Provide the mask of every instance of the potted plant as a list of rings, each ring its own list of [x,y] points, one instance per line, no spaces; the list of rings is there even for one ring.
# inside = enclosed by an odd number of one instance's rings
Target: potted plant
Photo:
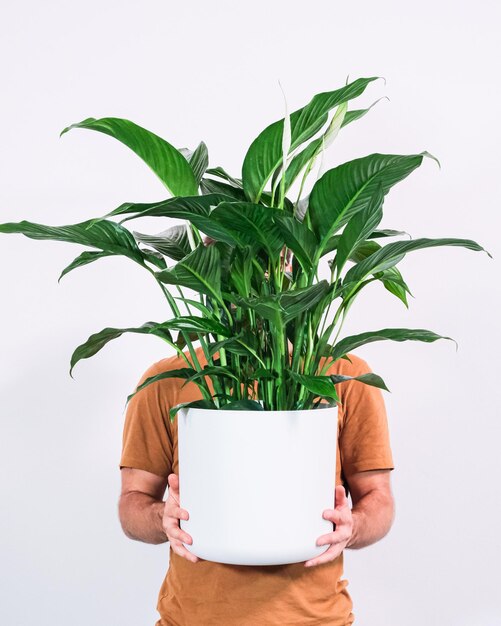
[[[157,283],[170,307],[169,319],[129,328],[105,328],[77,347],[72,356],[70,374],[78,361],[92,356],[112,340],[127,332],[157,335],[179,354],[186,366],[148,378],[134,393],[167,376],[198,385],[202,399],[170,409],[171,420],[178,419],[180,492],[183,506],[191,515],[181,526],[194,537],[190,550],[201,558],[234,564],[263,565],[297,562],[319,555],[326,548],[315,545],[315,538],[332,527],[318,512],[334,505],[338,395],[335,387],[353,377],[327,373],[332,364],[360,346],[379,340],[432,342],[449,338],[425,329],[384,328],[338,339],[349,309],[367,284],[378,282],[407,306],[409,289],[396,265],[410,252],[436,246],[461,246],[478,252],[485,249],[468,238],[398,239],[407,233],[380,228],[384,198],[391,188],[420,166],[428,152],[408,155],[370,154],[319,173],[308,194],[304,193],[308,176],[341,129],[365,115],[371,108],[349,109],[349,105],[376,77],[358,79],[334,91],[317,94],[308,104],[267,127],[249,146],[239,179],[219,167],[208,168],[208,150],[203,142],[193,151],[176,148],[163,139],[128,120],[116,118],[88,118],[61,131],[80,128],[103,132],[127,145],[154,171],[168,190],[170,198],[149,204],[125,203],[105,215],[72,225],[50,226],[25,221],[0,224],[0,232],[71,242],[88,247],[63,270],[59,279],[74,269],[111,255],[122,255],[141,265]],[[184,222],[153,234],[127,230],[125,222],[144,217],[175,218]],[[388,389],[380,376],[370,372],[353,378],[361,384]],[[294,514],[283,518],[284,506]],[[256,470],[256,449],[261,467]],[[296,497],[303,484],[302,499]]]

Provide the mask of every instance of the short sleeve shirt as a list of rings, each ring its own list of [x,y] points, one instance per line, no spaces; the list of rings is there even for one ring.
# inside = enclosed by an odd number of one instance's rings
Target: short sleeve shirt
[[[225,564],[204,560],[193,563],[177,555],[169,548],[169,565],[158,596],[157,609],[161,617],[156,626],[297,626],[315,625],[344,626],[353,623],[352,602],[346,587],[349,581],[343,579],[343,554],[333,561],[306,569],[303,562],[273,566],[245,566]],[[171,423],[168,410],[179,403],[202,398],[199,388],[192,382],[182,387],[184,380],[164,378],[149,385],[131,397],[126,410],[120,466],[141,469],[163,477],[178,471],[177,418]],[[390,444],[386,409],[381,389],[352,380],[336,385],[340,401],[338,405],[338,438],[336,484],[346,484],[353,473],[371,470],[390,470],[394,468]],[[355,376],[372,371],[367,361],[350,352],[349,359],[339,359],[328,368],[327,373]],[[137,386],[163,371],[185,367],[186,362],[176,355],[156,362],[143,373]],[[198,347],[197,356],[203,366],[206,362],[202,350]]]

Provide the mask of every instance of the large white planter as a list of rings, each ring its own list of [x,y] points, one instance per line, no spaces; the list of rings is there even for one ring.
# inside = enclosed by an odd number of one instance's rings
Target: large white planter
[[[322,517],[323,509],[334,507],[337,426],[338,412],[337,406],[299,411],[246,411],[183,409],[178,412],[178,427],[180,503],[189,513],[189,520],[180,520],[181,528],[192,536],[193,544],[184,544],[193,553],[203,559],[231,564],[252,565],[273,565],[305,561],[324,552],[328,546],[316,546],[316,539],[321,535],[332,531],[332,523]]]

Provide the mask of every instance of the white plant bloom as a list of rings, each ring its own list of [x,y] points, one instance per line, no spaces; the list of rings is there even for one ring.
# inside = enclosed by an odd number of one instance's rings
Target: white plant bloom
[[[283,177],[287,168],[288,163],[287,159],[291,145],[291,131],[290,114],[289,116],[287,101],[285,93],[279,80],[278,82],[284,98],[285,110],[283,131],[282,144],[283,161],[282,174]]]
[[[344,102],[338,106],[329,126],[322,137],[322,146],[320,166],[317,175],[317,180],[322,177],[325,172],[325,168],[326,168],[324,155],[325,151],[333,142],[337,136],[342,126],[348,107],[348,103]]]

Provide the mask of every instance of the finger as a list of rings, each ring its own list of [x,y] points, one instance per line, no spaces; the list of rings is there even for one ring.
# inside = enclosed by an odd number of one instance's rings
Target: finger
[[[189,515],[188,511],[182,508],[176,504],[172,504],[172,505],[167,507],[167,511],[166,512],[168,517],[171,517],[177,520],[189,520]]]
[[[170,542],[172,548],[175,553],[184,558],[190,561],[195,563],[199,560],[197,556],[188,551],[179,541],[175,540]]]
[[[169,524],[169,525],[166,529],[166,533],[168,537],[181,542],[190,544],[190,546],[193,542],[191,535],[182,530],[180,527],[173,524]]]
[[[179,478],[177,474],[173,473],[172,473],[168,475],[168,480],[169,492],[172,488],[173,491],[179,493]]]
[[[333,545],[318,557],[316,557],[305,562],[305,567],[309,567],[318,565],[329,562],[334,560],[341,554],[342,550],[339,544],[335,544],[337,545]]]
[[[339,510],[335,509],[326,509],[323,513],[323,518],[327,520],[332,522],[337,525],[343,522],[344,518],[344,517],[343,513]]]
[[[343,507],[348,505],[348,498],[347,498],[345,489],[343,485],[338,485],[335,489],[335,508]]]
[[[338,530],[321,536],[316,540],[316,546],[327,545],[334,545],[343,542],[346,538],[346,534]]]

